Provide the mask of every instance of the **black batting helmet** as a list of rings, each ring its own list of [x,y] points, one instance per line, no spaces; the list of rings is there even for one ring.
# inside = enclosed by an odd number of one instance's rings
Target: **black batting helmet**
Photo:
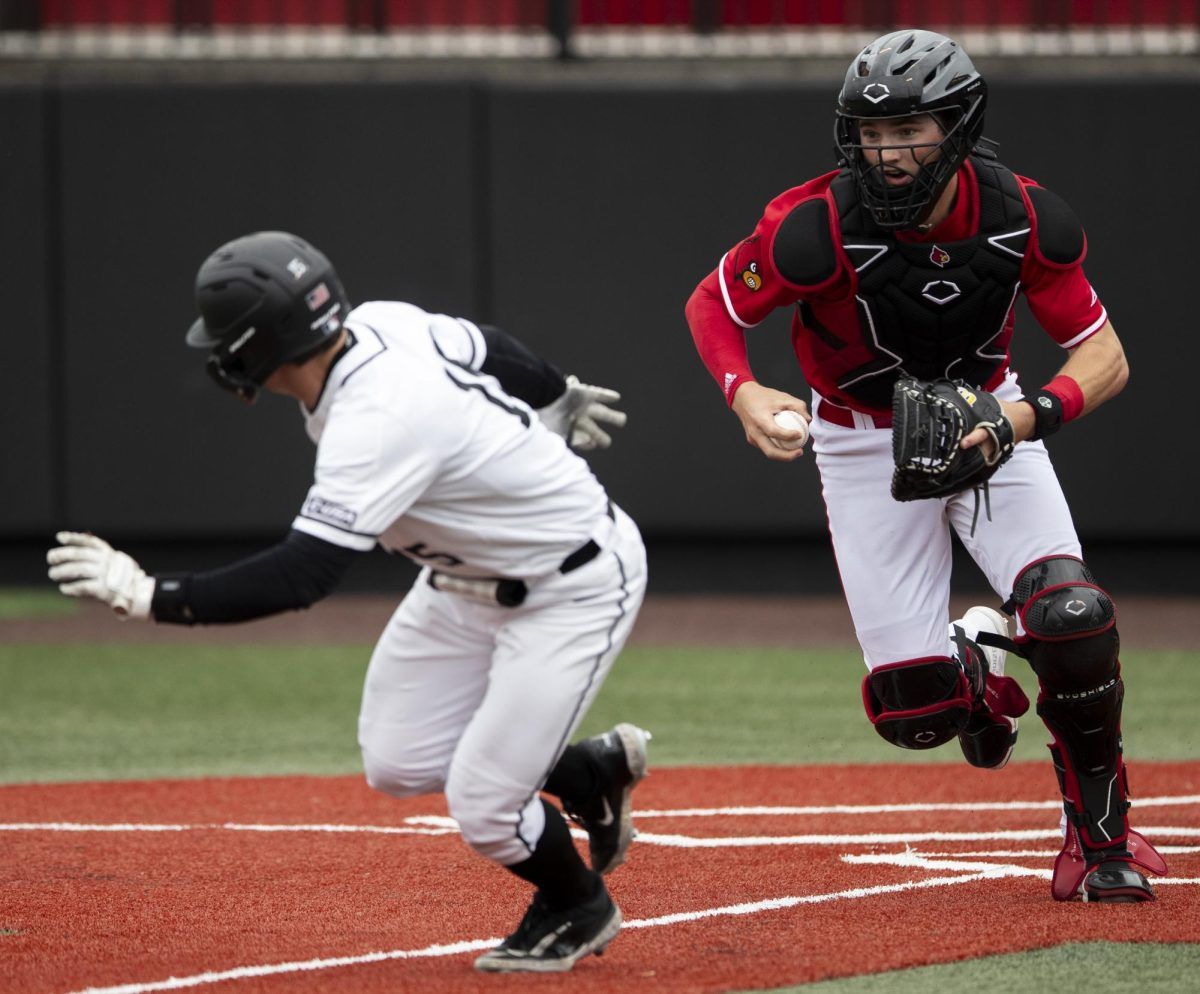
[[[206,367],[217,384],[252,402],[266,378],[285,363],[301,360],[318,350],[340,331],[350,305],[332,264],[320,251],[292,233],[268,231],[247,235],[224,244],[207,258],[197,273],[195,288],[196,301],[201,317],[194,322],[186,336],[187,345],[212,350]]]
[[[926,30],[902,30],[884,35],[865,47],[849,66],[838,100],[835,136],[838,151],[855,176],[862,200],[874,221],[881,227],[893,229],[915,228],[926,220],[946,186],[978,142],[982,132],[987,94],[986,83],[961,46],[946,36]],[[890,188],[883,178],[881,162],[870,163],[859,134],[858,120],[902,118],[930,113],[937,121],[944,135],[935,148],[941,154],[921,164],[913,182],[903,187]]]

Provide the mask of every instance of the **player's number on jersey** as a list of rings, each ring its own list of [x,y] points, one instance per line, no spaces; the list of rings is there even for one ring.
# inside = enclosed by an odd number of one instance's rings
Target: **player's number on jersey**
[[[462,565],[464,561],[451,554],[428,550],[423,542],[419,542],[407,547],[404,547],[402,551],[411,557],[432,564],[437,564],[451,567]]]
[[[497,396],[476,370],[467,365],[447,355],[443,350],[436,337],[431,332],[431,338],[434,348],[446,365],[446,375],[455,386],[464,391],[477,391],[483,395],[486,400],[520,420],[525,427],[531,427],[531,418],[528,412],[509,404],[501,396]]]

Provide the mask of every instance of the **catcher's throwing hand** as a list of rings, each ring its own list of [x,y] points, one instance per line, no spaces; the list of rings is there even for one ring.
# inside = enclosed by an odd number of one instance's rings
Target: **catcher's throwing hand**
[[[1014,443],[1024,441],[1033,435],[1036,419],[1028,402],[1018,402],[1000,402],[1001,410],[1013,426],[1014,434]],[[983,445],[986,459],[993,459],[994,445],[991,434],[983,428],[976,428],[967,435],[960,444],[963,450]]]
[[[62,531],[55,535],[59,545],[48,551],[49,577],[58,584],[61,593],[73,597],[90,597],[109,605],[120,618],[148,619],[156,581],[147,575],[130,556],[114,549],[106,542],[91,534]]]
[[[784,392],[765,387],[751,380],[739,385],[731,407],[742,423],[748,444],[757,448],[770,460],[788,462],[803,456],[803,447],[792,447],[800,433],[780,426],[775,419],[775,414],[785,410],[797,412],[805,421],[811,421],[807,406],[802,400]]]
[[[895,384],[893,400],[893,452],[895,467],[891,493],[896,500],[903,501],[950,496],[984,484],[1010,456],[1016,441],[1013,425],[995,396],[959,381],[940,379],[927,383],[903,376]]]
[[[538,410],[539,419],[550,429],[566,439],[573,450],[584,451],[610,447],[613,438],[600,425],[622,428],[627,420],[626,414],[609,406],[620,401],[621,395],[615,390],[582,383],[572,374],[566,377],[566,391],[552,403]]]

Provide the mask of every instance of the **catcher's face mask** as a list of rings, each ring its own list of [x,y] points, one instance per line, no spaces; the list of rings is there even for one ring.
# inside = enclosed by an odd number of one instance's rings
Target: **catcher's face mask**
[[[916,228],[926,221],[972,147],[964,128],[965,116],[959,108],[953,107],[938,112],[883,118],[853,118],[839,112],[835,134],[839,150],[854,173],[862,200],[876,224],[887,229]]]
[[[954,40],[932,31],[905,29],[875,38],[850,64],[839,96],[835,124],[835,141],[842,166],[853,172],[863,206],[874,223],[883,229],[913,229],[925,223],[942,193],[981,137],[987,87],[965,52]],[[879,153],[884,146],[915,147],[921,143],[929,146],[910,182],[882,170]],[[890,137],[885,131],[902,119],[934,117],[942,132],[940,137]],[[865,132],[872,123],[882,134],[865,141]]]

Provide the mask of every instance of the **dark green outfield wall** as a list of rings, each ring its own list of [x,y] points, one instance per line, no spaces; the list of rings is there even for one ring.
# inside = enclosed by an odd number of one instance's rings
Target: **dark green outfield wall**
[[[650,535],[817,535],[825,524],[814,467],[770,465],[751,451],[692,349],[681,308],[694,285],[753,224],[767,199],[831,165],[830,86],[572,86],[453,81],[416,84],[106,85],[48,83],[0,90],[0,198],[5,236],[0,242],[6,333],[2,378],[0,533],[13,540],[38,537],[63,524],[150,539],[277,533],[286,527],[306,488],[312,453],[292,405],[270,398],[248,411],[213,389],[181,337],[192,317],[191,282],[196,266],[219,242],[251,230],[281,226],[310,238],[334,259],[354,300],[391,296],[503,325],[583,379],[621,388],[632,419],[615,448],[592,459],[597,471]],[[1159,79],[1151,83],[1017,79],[994,85],[988,132],[1001,140],[1004,162],[1064,194],[1087,224],[1091,247],[1088,269],[1129,352],[1134,378],[1122,400],[1055,438],[1052,451],[1086,538],[1199,540],[1194,393],[1200,346],[1192,298],[1199,132],[1192,126],[1200,81]],[[750,334],[756,371],[769,384],[802,392],[786,341],[787,316],[780,313]],[[1059,356],[1028,320],[1015,341],[1016,366],[1035,382],[1049,375]]]

